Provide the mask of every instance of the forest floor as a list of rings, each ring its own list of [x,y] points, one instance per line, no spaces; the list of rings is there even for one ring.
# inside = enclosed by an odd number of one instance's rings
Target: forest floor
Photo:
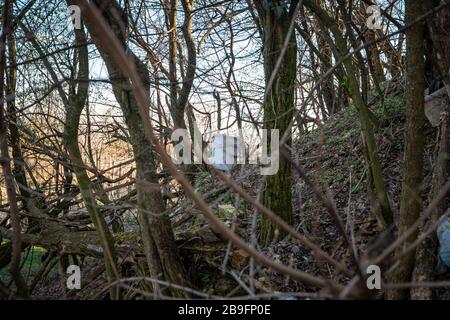
[[[372,212],[364,180],[365,175],[364,154],[361,131],[357,124],[358,115],[356,110],[351,106],[347,110],[326,121],[323,127],[295,142],[293,147],[296,160],[310,176],[333,198],[351,243],[356,256],[364,261],[368,259],[367,252],[371,252],[380,233],[376,217]],[[378,151],[384,177],[395,218],[398,222],[399,200],[401,189],[402,166],[405,116],[404,85],[395,83],[384,89],[384,103],[376,96],[369,100],[369,104],[378,122],[375,132]],[[323,206],[315,200],[312,191],[298,176],[294,188],[294,203],[296,222],[295,228],[309,239],[321,244],[321,248],[337,260],[351,266],[351,253],[335,225],[333,219]],[[296,267],[301,270],[317,276],[331,277],[338,281],[348,280],[344,275],[333,272],[333,268],[325,263],[317,263],[313,254],[291,239],[288,238],[264,249],[271,258]],[[426,205],[429,194],[432,176],[431,172],[437,131],[426,121],[426,137],[424,159],[424,185],[422,197]],[[265,279],[271,290],[300,292],[312,289],[268,271],[269,278]],[[450,299],[450,291],[438,289],[434,292],[437,299]],[[439,280],[448,279],[448,273]]]
[[[314,180],[333,197],[340,216],[350,237],[354,251],[358,257],[364,257],[370,245],[379,233],[376,218],[371,212],[364,180],[365,170],[362,140],[357,118],[357,112],[351,105],[347,110],[328,119],[322,127],[294,142],[295,159]],[[181,252],[187,263],[196,275],[193,281],[200,291],[223,296],[247,295],[249,291],[234,279],[239,278],[260,293],[282,292],[286,293],[309,292],[313,299],[317,289],[305,286],[264,267],[253,267],[247,255],[239,250],[235,250],[222,241],[208,228],[195,208],[182,204],[173,216]],[[400,84],[391,84],[389,88],[384,88],[384,106],[379,98],[369,98],[369,104],[378,121],[376,139],[383,172],[394,214],[398,214],[398,203],[401,189],[402,155],[404,136],[404,87]],[[316,201],[309,187],[294,173],[294,194],[295,230],[314,242],[320,244],[321,248],[337,260],[351,265],[351,254],[335,226],[332,218],[321,204]],[[253,241],[250,236],[255,227],[252,208],[248,208],[229,193],[220,191],[223,185],[211,177],[208,172],[204,172],[195,179],[195,186],[198,192],[213,198],[212,204],[217,214],[249,242]],[[272,259],[317,276],[332,277],[337,281],[343,282],[347,280],[344,275],[334,272],[331,266],[317,260],[311,252],[288,236],[275,244],[257,248]],[[57,266],[43,279],[34,292],[34,299],[58,299],[63,298],[84,299],[104,297],[106,293],[98,295],[97,288],[106,282],[101,276],[89,283],[79,292],[66,294],[62,288]],[[431,178],[430,174],[434,152],[435,130],[427,123],[426,131],[425,172],[423,198],[427,199]],[[260,179],[253,170],[245,168],[234,176],[246,191],[256,196]],[[91,260],[81,274],[89,274],[98,268],[99,260]],[[447,297],[448,292],[438,291],[441,298]],[[29,263],[31,272],[35,272],[33,263]],[[190,241],[201,237],[202,242]],[[190,212],[191,218],[186,218],[186,212]],[[248,273],[255,274],[254,280]],[[222,272],[224,264],[226,272]]]

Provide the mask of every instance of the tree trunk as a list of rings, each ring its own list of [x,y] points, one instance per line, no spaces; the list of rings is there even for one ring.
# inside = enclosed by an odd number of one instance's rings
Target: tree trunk
[[[347,78],[346,89],[354,104],[358,112],[369,160],[367,166],[371,173],[376,194],[376,198],[381,210],[384,221],[380,221],[381,224],[388,225],[393,222],[393,217],[386,188],[384,182],[379,158],[376,146],[372,118],[373,115],[368,108],[361,94],[360,87],[356,74],[357,68],[351,58],[347,58],[344,62],[345,69]],[[317,15],[321,23],[332,32],[335,41],[337,50],[336,53],[336,60],[338,60],[349,51],[347,44],[334,18],[329,15],[325,10],[321,8],[315,0],[303,0],[304,5]]]
[[[433,42],[434,50],[433,50],[436,55],[436,60],[444,81],[447,86],[447,94],[450,100],[450,36],[449,32],[450,24],[450,2],[446,7],[440,10],[439,12],[435,14],[435,18],[428,22],[429,33]]]
[[[423,175],[424,133],[425,116],[424,113],[424,92],[425,86],[424,73],[425,69],[424,56],[424,23],[417,23],[407,31],[407,81],[406,104],[405,145],[404,151],[402,189],[400,201],[400,214],[398,227],[400,235],[406,232],[419,217],[420,211],[422,206],[421,195],[421,190]],[[391,283],[401,283],[410,281],[413,268],[414,268],[415,250],[413,250],[401,259],[397,268],[388,276]],[[406,23],[411,23],[424,13],[421,2],[413,0],[408,0],[406,3]],[[407,296],[407,290],[394,289],[387,292],[387,299],[405,299]],[[414,232],[402,245],[397,252],[398,254],[416,240],[418,232]]]
[[[445,8],[440,10],[434,17],[434,19],[428,21],[428,34],[431,38],[432,46],[430,50],[434,56],[429,58],[430,61],[436,61],[441,75],[442,73],[445,85],[450,85],[450,77],[448,73],[450,66],[450,37],[448,31],[450,27],[450,4]],[[448,166],[448,159],[450,139],[449,132],[449,113],[448,111],[441,115],[441,122],[436,137],[436,150],[431,192],[429,196],[430,202],[438,193],[447,180],[449,175]],[[415,267],[413,273],[413,281],[433,281],[438,243],[437,237],[434,233],[418,246],[417,250]],[[411,288],[411,298],[418,300],[432,300],[434,291],[430,288]],[[428,226],[437,220],[444,213],[447,206],[444,200],[434,211],[431,217],[421,230],[426,230]],[[447,89],[447,104],[450,100],[450,95]],[[432,9],[428,7],[425,11]]]
[[[89,10],[85,9],[87,4],[80,0],[73,0],[73,2],[81,7],[85,21],[93,41],[97,47],[106,65],[112,83],[114,95],[122,110],[130,135],[130,141],[135,156],[137,180],[138,204],[138,212],[143,244],[149,270],[152,277],[162,279],[178,285],[187,285],[189,282],[178,252],[170,220],[165,213],[165,205],[161,193],[157,172],[159,164],[152,147],[147,141],[145,137],[142,120],[140,116],[138,106],[132,91],[130,82],[111,58],[111,51],[97,31],[96,22]],[[99,0],[95,2],[101,11],[104,17],[130,57],[130,63],[134,63],[144,85],[149,87],[149,75],[146,67],[126,45],[127,33],[126,29],[127,25],[126,17],[123,11],[115,1]],[[171,289],[172,295],[180,297],[186,297],[186,293],[179,290]],[[158,286],[154,286],[155,291],[159,290]]]
[[[288,35],[291,22],[294,18],[292,13],[297,1],[291,1],[291,9],[283,8],[281,14],[278,7],[268,6],[262,1],[257,1],[256,3],[260,18],[264,26],[264,64],[267,95],[264,104],[264,125],[270,136],[270,129],[279,129],[281,138],[287,130],[290,130],[289,125],[292,118],[295,105],[295,87],[297,55],[297,44],[294,30],[290,36],[287,49],[278,70],[274,70]],[[262,203],[290,224],[293,224],[292,201],[292,182],[290,161],[280,158],[278,174],[267,176],[262,196]],[[282,238],[285,234],[263,216],[261,223],[261,243],[268,243]],[[274,80],[270,88],[267,86],[273,76]],[[291,144],[290,132],[287,144]]]
[[[82,45],[87,43],[83,29],[75,30],[75,38],[78,45],[77,53],[77,58],[78,64],[73,67],[78,69],[77,82],[70,83],[69,94],[68,96],[59,83],[58,77],[49,61],[46,57],[44,50],[31,32],[23,23],[19,23],[29,41],[32,43],[35,49],[43,58],[43,62],[52,80],[57,87],[58,93],[63,103],[66,110],[66,117],[64,127],[63,141],[73,166],[73,170],[76,175],[83,201],[95,227],[103,248],[105,267],[108,281],[113,282],[119,278],[119,276],[116,266],[116,258],[113,240],[104,218],[97,209],[97,207],[92,185],[86,171],[84,162],[82,158],[78,143],[78,131],[81,113],[86,103],[88,94],[89,63],[87,47]],[[110,289],[111,300],[119,298],[118,290],[114,287]],[[69,200],[65,203],[69,206]]]
[[[13,172],[16,181],[18,185],[24,208],[27,212],[27,203],[30,199],[30,195],[27,180],[26,181],[25,167],[21,147],[19,130],[17,123],[18,120],[16,112],[15,98],[16,80],[17,71],[15,67],[10,67],[7,77],[7,87],[6,94],[10,97],[7,102],[7,109],[10,121],[8,123],[10,133],[11,147],[14,165]],[[10,33],[8,36],[8,61],[11,66],[17,63],[16,54],[16,50],[14,38],[14,34]]]
[[[334,89],[333,76],[329,76],[323,83],[320,91],[323,97],[327,111],[328,116],[332,116],[334,114],[339,111],[339,107],[336,102],[336,95]],[[324,75],[332,64],[332,50],[329,44],[326,40],[321,33],[317,33],[317,39],[320,50],[323,55],[323,59],[327,62],[322,61],[320,64],[320,74]]]
[[[65,146],[68,152],[84,203],[94,225],[103,247],[106,274],[109,282],[111,283],[119,279],[119,275],[117,269],[117,259],[111,233],[104,218],[98,210],[93,190],[93,186],[88,176],[78,143],[78,132],[81,114],[86,104],[88,93],[88,84],[89,66],[87,46],[83,46],[86,42],[86,38],[83,30],[75,30],[76,42],[79,46],[77,50],[78,70],[78,80],[80,80],[77,92],[68,96],[68,104],[66,107],[66,115],[63,138]],[[110,290],[111,299],[119,299],[119,289],[113,286]],[[75,88],[70,92],[75,92]]]
[[[10,164],[10,159],[8,147],[7,124],[4,107],[4,87],[6,60],[7,35],[12,32],[11,24],[12,22],[12,9],[13,1],[6,0],[3,9],[3,17],[2,32],[0,40],[0,129],[0,163],[2,167],[9,204],[9,216],[13,233],[12,242],[12,246],[11,261],[9,270],[12,278],[17,288],[17,294],[25,299],[28,295],[28,289],[25,281],[20,271],[21,255],[22,248],[21,241],[21,229],[18,205],[17,204],[17,198],[12,171]]]
[[[366,48],[367,55],[371,65],[373,82],[377,85],[386,80],[386,79],[382,63],[381,62],[381,56],[379,47],[379,43],[375,43]],[[370,43],[375,41],[376,39],[377,32],[373,30],[368,30],[364,35],[366,42]],[[361,0],[360,10],[361,8],[362,17],[365,17],[366,10],[369,5]]]

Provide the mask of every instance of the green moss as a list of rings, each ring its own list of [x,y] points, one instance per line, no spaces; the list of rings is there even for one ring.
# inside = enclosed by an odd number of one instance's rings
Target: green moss
[[[223,220],[225,220],[232,221],[238,214],[238,209],[237,209],[233,206],[229,204],[221,204],[220,206],[219,204],[217,211],[216,210],[217,217]]]
[[[381,101],[374,106],[373,111],[378,120],[383,123],[388,119],[394,116],[404,113],[405,109],[405,105],[406,103],[404,95],[399,95],[395,96],[389,96],[385,97],[384,102],[384,108],[381,104]]]
[[[195,191],[201,194],[204,194],[211,190],[212,187],[213,189],[213,180],[210,173],[206,171],[202,171],[204,172],[201,172],[196,175],[194,183]]]
[[[27,274],[29,272],[31,276],[38,271],[42,265],[42,259],[43,255],[48,251],[41,247],[37,246],[33,246],[27,250],[22,252],[21,259],[22,273]],[[0,280],[6,283],[10,281],[10,275],[8,266],[0,270]],[[2,244],[7,243],[4,240]]]
[[[114,237],[115,242],[119,242],[120,243],[126,241],[136,240],[136,241],[140,239],[140,234],[137,232],[122,232],[115,234]]]
[[[315,208],[315,204],[313,200],[311,198],[309,199],[308,199],[306,203],[306,207],[307,209],[311,209]]]
[[[323,178],[326,183],[330,185],[334,183],[341,182],[345,181],[346,177],[341,173],[338,171],[326,170],[323,174]]]

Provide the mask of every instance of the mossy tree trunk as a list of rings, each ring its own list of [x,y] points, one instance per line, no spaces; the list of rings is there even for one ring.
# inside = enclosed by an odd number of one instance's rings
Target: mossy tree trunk
[[[403,168],[402,189],[400,201],[400,214],[398,226],[400,235],[406,232],[415,222],[419,217],[422,202],[421,195],[423,172],[424,140],[424,127],[425,123],[424,106],[425,72],[424,49],[424,22],[414,24],[406,33],[407,41],[407,81],[406,104],[405,147],[404,151]],[[389,276],[389,283],[401,283],[410,282],[415,260],[415,250],[413,250],[402,257],[398,265]],[[415,0],[406,0],[406,24],[412,23],[424,13],[423,4]],[[407,290],[395,289],[387,291],[387,299],[407,299]],[[397,256],[416,240],[418,234],[417,230],[404,242],[397,252]]]
[[[103,251],[106,272],[108,281],[111,282],[118,280],[119,276],[116,265],[117,262],[113,240],[104,218],[97,209],[96,201],[93,190],[93,185],[88,176],[78,143],[78,130],[82,111],[86,104],[88,95],[89,65],[88,53],[86,36],[83,29],[75,29],[75,38],[77,45],[77,49],[75,53],[75,61],[73,77],[78,81],[71,82],[69,88],[69,94],[67,94],[59,83],[58,77],[51,64],[47,58],[46,53],[32,33],[23,23],[19,22],[19,24],[26,36],[40,56],[43,57],[43,63],[56,87],[66,111],[64,127],[63,142],[65,146],[75,174],[83,201],[93,223],[99,238]],[[119,299],[119,290],[113,287],[110,290],[111,299]],[[72,1],[68,0],[68,5],[73,4]]]
[[[386,188],[385,186],[375,140],[373,121],[372,119],[373,115],[368,108],[361,93],[359,82],[357,78],[357,67],[351,58],[347,58],[343,63],[345,68],[347,80],[346,89],[355,106],[358,111],[362,132],[364,139],[366,149],[367,147],[368,162],[367,166],[370,171],[376,194],[377,204],[380,207],[383,219],[380,223],[384,225],[390,225],[393,221],[393,217]],[[320,22],[331,32],[335,40],[336,50],[335,52],[337,61],[350,51],[346,41],[343,36],[335,19],[324,9],[318,4],[316,0],[304,0],[303,3],[308,8],[318,17]]]
[[[86,104],[88,93],[88,78],[89,70],[88,51],[86,45],[82,46],[87,42],[84,32],[81,30],[75,30],[76,42],[79,46],[76,55],[76,61],[78,61],[77,79],[79,80],[78,85],[71,85],[70,93],[67,100],[65,122],[63,138],[65,146],[73,167],[84,203],[99,236],[103,249],[106,273],[109,283],[118,280],[118,272],[116,266],[117,260],[112,236],[104,218],[99,211],[97,207],[92,184],[85,168],[78,142],[78,132],[81,114]],[[110,289],[111,299],[119,299],[119,291],[115,286]]]
[[[274,79],[270,88],[266,88],[268,93],[264,102],[264,125],[270,136],[270,129],[279,129],[281,138],[290,127],[290,123],[292,119],[295,105],[295,84],[297,65],[297,44],[294,29],[289,36],[289,31],[292,19],[295,19],[294,14],[297,1],[292,1],[287,9],[285,4],[276,4],[265,1],[255,1],[264,32],[264,67],[266,87],[272,77]],[[276,174],[267,176],[262,196],[262,203],[290,224],[293,224],[292,201],[292,188],[291,165],[288,160],[280,158],[279,169]],[[263,217],[261,223],[261,243],[269,243],[286,235],[266,218]],[[277,63],[287,38],[289,37],[288,45],[278,69],[276,69]],[[291,145],[291,132],[286,143]]]
[[[86,23],[92,39],[100,53],[106,65],[116,99],[120,106],[130,134],[130,142],[132,146],[136,164],[138,203],[138,213],[143,245],[150,274],[155,279],[162,279],[178,285],[189,285],[187,274],[181,261],[175,241],[173,231],[169,217],[165,213],[165,205],[161,192],[157,170],[160,164],[152,146],[147,142],[137,103],[133,94],[131,84],[119,66],[114,63],[111,57],[112,53],[95,26],[97,22],[86,6],[86,2],[79,0],[73,0],[73,3],[81,6],[83,19]],[[96,4],[102,12],[104,18],[122,45],[124,50],[129,54],[130,62],[134,64],[145,86],[149,88],[149,72],[144,64],[126,45],[128,34],[127,30],[128,23],[126,15],[116,1],[96,0]],[[179,297],[188,297],[187,293],[171,288],[172,295]],[[153,289],[158,292],[159,287],[154,284]]]

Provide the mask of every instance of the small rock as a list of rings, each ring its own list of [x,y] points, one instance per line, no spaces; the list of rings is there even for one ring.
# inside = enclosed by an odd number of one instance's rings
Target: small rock
[[[225,220],[232,221],[234,217],[236,217],[238,214],[238,210],[233,206],[229,204],[222,204],[218,206],[217,215],[217,217],[221,219],[221,220]]]

